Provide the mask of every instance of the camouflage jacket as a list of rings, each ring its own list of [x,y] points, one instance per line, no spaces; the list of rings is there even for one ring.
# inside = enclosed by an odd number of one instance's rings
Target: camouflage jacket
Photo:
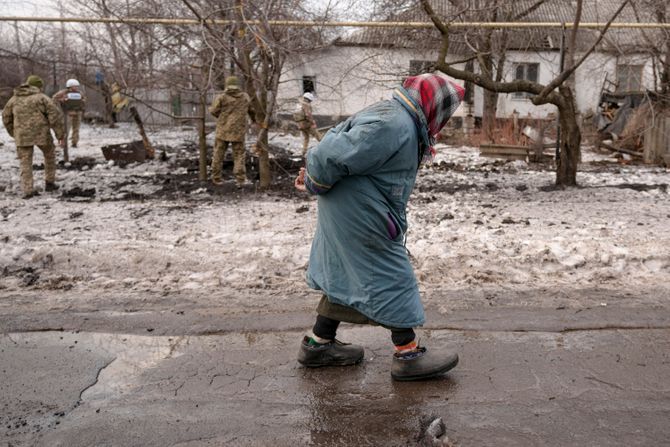
[[[62,89],[54,94],[52,98],[61,108],[63,111],[67,111],[69,115],[77,114],[81,112],[85,109],[86,101],[86,97],[79,91],[72,91],[68,89]],[[70,101],[68,97],[68,93],[77,93],[81,95],[81,99],[77,100]],[[73,110],[69,110],[68,103],[72,103],[74,108]]]
[[[53,144],[53,139],[49,129],[53,129],[58,140],[64,138],[63,117],[60,110],[50,98],[44,94],[36,87],[24,84],[14,89],[14,95],[7,103],[2,114],[3,123],[9,133],[15,140],[17,146],[28,146]]]
[[[298,109],[294,115],[294,119],[297,123],[300,130],[306,130],[311,127],[316,128],[316,123],[313,117],[312,112],[312,107],[310,102],[300,97],[298,105]]]
[[[248,94],[238,89],[231,89],[229,88],[216,98],[208,110],[213,116],[217,118],[216,133],[216,138],[226,141],[239,142],[244,141],[248,125],[247,118],[247,114],[254,120],[254,114],[251,105],[251,101]]]

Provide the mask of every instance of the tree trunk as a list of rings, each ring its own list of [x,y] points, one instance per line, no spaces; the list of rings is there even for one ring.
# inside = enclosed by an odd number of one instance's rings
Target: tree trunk
[[[22,57],[22,52],[20,36],[18,25],[18,22],[15,21],[14,24],[15,38],[16,52],[16,56],[20,79],[22,84],[26,78],[26,74]]]
[[[484,89],[484,97],[482,121],[482,128],[483,140],[489,142],[495,142],[494,137],[496,133],[496,123],[497,107],[498,93]]]
[[[207,181],[207,155],[206,132],[207,95],[206,91],[201,91],[199,97],[198,111],[200,118],[198,121],[198,130],[199,152],[199,180],[202,182]]]
[[[666,43],[666,48],[665,57],[659,58],[662,66],[661,73],[661,86],[660,90],[662,95],[667,95],[670,91],[670,41]]]
[[[578,163],[580,159],[581,132],[577,120],[576,106],[573,94],[570,88],[566,86],[560,86],[559,91],[564,101],[559,106],[560,140],[560,155],[557,161],[556,180],[556,185],[560,187],[571,186],[577,186],[576,178]]]
[[[266,189],[270,187],[272,178],[270,167],[268,150],[269,144],[267,127],[264,126],[260,131],[257,138],[256,149],[257,156],[258,156],[260,183],[259,185],[260,189]]]
[[[104,80],[100,85],[102,95],[103,95],[105,107],[104,108],[104,119],[111,129],[116,127],[113,117],[113,107],[112,94],[108,84]]]

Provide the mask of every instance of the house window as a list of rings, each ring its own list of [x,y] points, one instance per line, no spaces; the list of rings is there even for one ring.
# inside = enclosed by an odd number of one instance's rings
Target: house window
[[[622,92],[641,91],[641,81],[643,69],[643,65],[628,65],[622,64],[617,66],[617,92]]]
[[[316,94],[316,77],[314,76],[303,76],[302,79],[302,92],[303,94],[309,92]]]
[[[436,67],[436,63],[434,61],[416,60],[410,60],[409,72],[409,76],[414,76],[435,71]]]
[[[514,80],[525,80],[533,82],[538,82],[539,64],[535,63],[521,63],[515,65],[514,70]],[[532,94],[525,92],[513,92],[513,98],[519,99],[528,98]]]

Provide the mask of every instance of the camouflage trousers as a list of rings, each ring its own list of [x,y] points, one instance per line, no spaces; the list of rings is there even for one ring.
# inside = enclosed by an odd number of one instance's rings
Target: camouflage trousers
[[[32,168],[33,160],[33,146],[17,146],[17,153],[20,163],[20,177],[21,187],[24,195],[33,193],[33,172]],[[55,148],[53,144],[37,146],[43,153],[45,164],[45,183],[51,183],[55,182],[56,163]]]
[[[306,129],[301,129],[303,137],[303,143],[302,154],[304,158],[307,152],[310,136],[313,136],[317,141],[321,141],[322,137],[320,133],[315,127],[310,127]]]
[[[222,169],[224,157],[229,143],[232,145],[232,149],[234,164],[233,173],[238,184],[243,184],[246,180],[246,169],[245,165],[246,161],[246,156],[244,142],[229,142],[217,138],[214,147],[211,169],[212,180],[217,181],[221,181],[222,177]]]
[[[79,132],[81,120],[81,112],[73,112],[75,113],[70,112],[68,115],[68,127],[67,131],[69,134],[71,129],[71,143],[73,147],[77,146],[79,139]]]

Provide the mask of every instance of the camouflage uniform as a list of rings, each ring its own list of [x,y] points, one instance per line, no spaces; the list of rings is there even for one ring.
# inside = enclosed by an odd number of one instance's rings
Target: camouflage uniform
[[[84,95],[77,89],[72,88],[68,88],[59,91],[52,97],[55,102],[60,105],[64,112],[66,108],[65,105],[67,102],[67,94],[73,92],[80,93],[82,97],[80,110],[69,110],[66,112],[68,115],[68,128],[66,134],[66,138],[71,128],[72,132],[71,139],[72,147],[77,147],[79,139],[79,132],[83,111],[85,107],[86,99]]]
[[[229,78],[226,82],[226,90],[215,99],[208,111],[217,118],[216,137],[211,168],[212,172],[212,181],[216,183],[221,182],[223,159],[229,143],[231,143],[234,161],[233,173],[239,186],[246,182],[246,170],[245,166],[246,156],[244,143],[248,125],[247,115],[254,119],[253,111],[250,105],[251,100],[248,94],[240,90],[237,81]]]
[[[28,84],[24,84],[14,89],[14,95],[7,103],[2,114],[3,122],[8,132],[15,140],[20,167],[21,186],[25,197],[33,194],[33,177],[32,168],[33,146],[38,146],[43,153],[45,161],[45,181],[47,186],[54,184],[56,167],[55,154],[55,149],[50,129],[54,130],[57,140],[64,139],[63,118],[59,109],[49,97],[43,94],[39,88]]]
[[[299,108],[298,112],[294,114],[294,118],[303,136],[303,145],[302,152],[303,158],[306,154],[308,149],[309,139],[311,135],[320,142],[322,137],[316,126],[316,123],[313,117],[311,102],[303,98],[300,98],[298,107]]]

